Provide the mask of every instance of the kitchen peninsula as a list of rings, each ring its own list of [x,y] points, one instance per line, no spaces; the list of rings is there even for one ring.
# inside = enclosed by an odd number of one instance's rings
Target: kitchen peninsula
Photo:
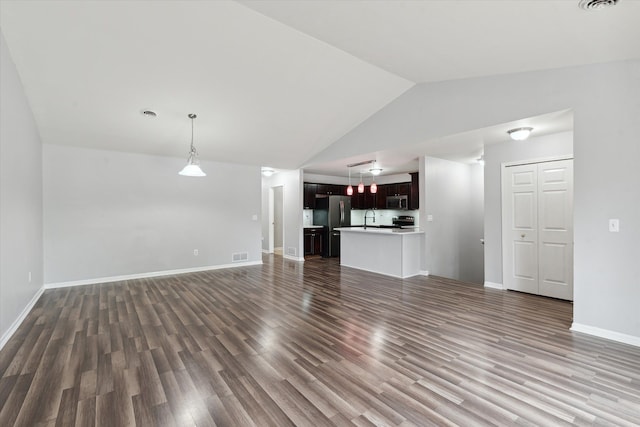
[[[421,242],[425,232],[410,228],[340,227],[341,241],[340,248],[341,265],[400,278],[407,278],[420,274],[420,264]]]

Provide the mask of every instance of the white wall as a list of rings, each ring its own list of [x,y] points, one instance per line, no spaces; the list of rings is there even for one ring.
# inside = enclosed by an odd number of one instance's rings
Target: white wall
[[[262,249],[268,252],[269,220],[269,205],[268,201],[269,197],[269,189],[274,187],[283,186],[284,212],[284,234],[283,255],[289,259],[304,260],[303,233],[303,175],[302,170],[285,170],[277,173],[269,177],[262,177],[262,208],[263,212],[262,221]]]
[[[0,349],[12,333],[16,321],[41,289],[43,281],[42,237],[42,146],[36,124],[19,77],[5,41],[4,36],[0,34]]]
[[[564,156],[571,156],[573,152],[573,131],[537,137],[532,137],[525,141],[508,141],[497,144],[485,146],[484,152],[485,158],[484,176],[485,198],[484,226],[485,232],[485,280],[496,286],[502,287],[502,228],[501,193],[501,167],[503,163],[532,159],[537,159]]]
[[[640,155],[638,140],[640,129],[640,59],[587,66],[422,84],[416,85],[307,163],[327,162],[396,147],[408,146],[444,136],[571,108],[574,113],[574,213],[575,261],[574,326],[597,334],[617,337],[628,342],[640,343],[640,289],[636,267],[639,255],[638,244],[640,240],[640,169],[636,166]],[[620,218],[621,233],[608,233],[608,218]]]
[[[425,188],[424,213],[421,227],[425,232],[425,250],[422,255],[426,263],[424,268],[432,275],[446,277],[470,282],[483,283],[482,255],[482,247],[479,240],[482,236],[482,211],[478,203],[479,195],[473,194],[473,190],[478,191],[477,181],[472,184],[472,179],[478,180],[478,167],[431,157],[424,157],[424,180],[421,183]],[[427,221],[429,215],[433,216],[431,221]]]
[[[181,177],[176,173],[183,167],[184,159],[50,145],[45,144],[43,151],[44,197],[44,261],[45,283],[57,283],[144,273],[232,264],[232,253],[248,252],[250,262],[260,262],[260,168],[240,165],[204,161],[200,163],[207,176],[202,178]],[[200,252],[194,257],[194,249]]]

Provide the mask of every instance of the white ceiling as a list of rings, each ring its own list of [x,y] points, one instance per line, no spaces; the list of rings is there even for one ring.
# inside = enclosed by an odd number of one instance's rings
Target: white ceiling
[[[418,144],[398,147],[390,150],[373,152],[331,162],[309,165],[305,167],[305,172],[316,174],[348,177],[348,169],[345,165],[354,164],[368,160],[375,160],[378,166],[384,169],[381,175],[388,175],[418,171],[418,156],[426,155],[469,164],[475,164],[480,156],[484,154],[484,146],[510,141],[507,131],[511,129],[522,127],[533,127],[531,139],[542,136],[562,132],[571,131],[573,127],[573,112],[569,109],[492,126],[432,140],[426,140]],[[351,174],[368,173],[370,164],[352,168]]]
[[[620,0],[617,7],[597,12],[585,12],[577,7],[578,0],[560,0],[298,1],[91,1],[0,1],[0,24],[36,118],[43,142],[163,155],[186,156],[191,131],[187,113],[196,112],[195,143],[203,159],[296,169],[416,83],[559,67],[640,57],[640,0]],[[398,167],[418,150],[455,159],[478,150],[479,139],[490,140],[482,129],[479,136],[473,132],[385,154]],[[552,114],[539,126],[561,129],[562,118]],[[158,117],[150,120],[140,114],[145,108],[157,111]]]
[[[302,1],[280,0],[240,0],[246,5],[262,13],[379,67],[415,82],[429,82],[554,68],[634,58],[640,56],[640,0],[620,0],[617,6],[605,10],[587,11],[578,8],[578,0],[399,0],[391,1],[369,0],[310,0]]]

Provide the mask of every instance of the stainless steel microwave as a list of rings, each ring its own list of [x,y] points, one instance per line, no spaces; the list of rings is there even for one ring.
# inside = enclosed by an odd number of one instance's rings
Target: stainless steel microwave
[[[408,209],[408,195],[400,195],[396,196],[386,196],[386,209],[393,209],[404,210]]]

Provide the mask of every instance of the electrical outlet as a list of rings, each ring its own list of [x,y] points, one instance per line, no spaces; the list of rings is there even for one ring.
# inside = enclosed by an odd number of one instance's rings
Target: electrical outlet
[[[194,256],[198,256],[199,255],[199,251],[198,249],[194,249],[193,252]]]
[[[609,219],[609,231],[612,232],[619,232],[620,230],[619,219]]]

